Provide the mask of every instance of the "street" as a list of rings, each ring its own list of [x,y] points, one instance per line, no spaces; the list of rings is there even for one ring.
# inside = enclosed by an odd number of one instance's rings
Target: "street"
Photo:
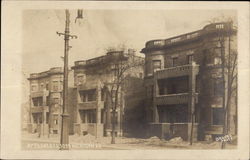
[[[181,140],[183,139],[177,138],[173,139],[169,141],[159,139],[158,137],[153,137],[146,139],[137,138],[115,137],[116,144],[111,144],[111,137],[100,137],[96,138],[96,137],[88,134],[84,136],[74,135],[69,135],[69,144],[68,146],[70,150],[124,150],[147,149],[151,150],[158,149],[220,149],[221,145],[221,142],[194,142],[192,146],[186,141]],[[51,135],[49,139],[48,136],[42,136],[40,137],[36,134],[30,134],[25,132],[22,136],[22,149],[27,150],[60,150],[59,135]],[[226,147],[228,149],[235,149],[236,145],[231,144],[227,144]]]

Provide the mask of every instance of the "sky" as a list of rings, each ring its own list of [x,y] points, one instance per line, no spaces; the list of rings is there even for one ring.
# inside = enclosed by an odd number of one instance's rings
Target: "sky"
[[[103,55],[106,53],[106,49],[110,47],[116,47],[123,44],[129,48],[134,48],[137,52],[138,55],[143,56],[139,51],[144,47],[146,42],[153,39],[164,39],[201,29],[211,21],[215,19],[223,19],[223,17],[231,17],[235,19],[236,15],[236,12],[229,10],[112,10],[108,10],[83,10],[83,19],[78,20],[75,24],[76,10],[70,10],[70,34],[79,36],[77,37],[79,38],[70,40],[70,46],[72,46],[69,52],[69,65],[72,66],[75,61],[88,59]],[[63,36],[58,36],[55,32],[64,32],[65,24],[65,10],[25,10],[23,13],[22,38],[22,68],[24,75],[23,82],[26,86],[28,84],[27,79],[30,73],[40,72],[45,71],[52,67],[62,67],[63,65],[62,57],[64,53],[64,43]]]

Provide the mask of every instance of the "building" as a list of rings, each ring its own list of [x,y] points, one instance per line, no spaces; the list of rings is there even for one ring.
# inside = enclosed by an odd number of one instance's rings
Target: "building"
[[[115,132],[117,136],[122,136],[126,123],[125,119],[132,119],[126,117],[125,113],[129,110],[133,110],[138,105],[143,102],[143,97],[144,92],[143,83],[143,69],[144,59],[135,55],[135,51],[131,49],[127,50],[115,51],[117,50],[110,51],[105,55],[88,60],[76,61],[75,64],[72,68],[74,71],[74,84],[76,89],[77,103],[74,110],[74,122],[73,126],[75,134],[87,134],[87,133],[98,136],[110,136],[112,129],[112,102],[117,104],[114,123],[115,123]],[[123,80],[120,86],[117,88],[118,81],[117,77],[121,69],[125,69],[127,67],[126,71],[121,76]],[[141,65],[133,66],[131,65],[142,61]],[[135,93],[142,96],[134,97],[130,95]],[[117,98],[114,97],[117,90]]]
[[[181,137],[185,140],[190,140],[191,136],[193,140],[203,140],[208,137],[214,138],[219,135],[223,135],[224,113],[223,104],[229,104],[227,117],[229,134],[235,135],[237,132],[237,98],[236,93],[232,93],[229,99],[227,90],[229,82],[229,78],[227,73],[226,62],[228,55],[237,53],[237,32],[231,23],[214,23],[206,26],[200,30],[170,38],[166,39],[154,40],[148,41],[141,52],[145,54],[145,74],[144,83],[147,95],[146,101],[148,129],[148,134],[151,136],[155,135],[167,139],[174,137]],[[233,81],[234,88],[236,83]]]
[[[60,132],[61,111],[63,100],[62,102],[63,79],[63,70],[59,67],[55,67],[47,71],[39,73],[32,73],[28,79],[30,83],[30,101],[29,118],[28,131],[31,133],[38,133],[43,136],[44,135],[48,135],[49,133],[56,134]],[[70,88],[73,87],[73,74],[70,70],[69,75],[69,91],[73,89]],[[70,96],[69,99],[73,99]]]

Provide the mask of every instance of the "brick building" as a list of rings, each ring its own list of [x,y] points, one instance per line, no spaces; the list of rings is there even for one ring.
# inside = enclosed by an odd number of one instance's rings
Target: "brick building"
[[[199,139],[203,141],[206,136],[210,136],[214,137],[223,134],[224,115],[223,109],[223,105],[226,100],[227,94],[227,87],[223,87],[222,76],[225,80],[226,85],[229,81],[227,74],[221,74],[228,72],[222,64],[222,53],[227,57],[232,51],[237,52],[237,37],[236,30],[231,23],[214,23],[206,26],[203,29],[193,32],[166,39],[154,40],[148,41],[141,52],[145,54],[145,73],[144,82],[147,92],[146,100],[147,116],[147,121],[149,125],[148,134],[157,136],[168,139],[173,137],[180,136],[185,140],[189,140],[191,136],[192,120],[194,121],[193,126],[193,140]],[[236,126],[237,122],[237,100],[236,93],[232,93],[230,101],[230,106],[228,116],[229,134],[237,134]]]
[[[30,117],[29,118],[28,131],[32,133],[39,133],[42,135],[46,135],[50,132],[56,134],[60,132],[60,123],[61,115],[60,117],[61,111],[62,102],[63,79],[63,70],[59,67],[55,67],[47,71],[39,73],[32,73],[28,79],[30,83],[30,106],[29,113]],[[73,74],[71,70],[69,73],[69,91],[72,90],[73,84]]]
[[[74,66],[72,68],[74,71],[74,84],[76,89],[77,103],[74,109],[73,132],[79,134],[85,134],[89,133],[93,135],[100,136],[110,136],[111,132],[112,125],[111,102],[111,97],[107,96],[108,92],[105,88],[109,88],[115,83],[116,65],[119,61],[126,65],[133,63],[136,61],[143,61],[144,64],[144,59],[135,55],[135,51],[131,49],[127,51],[109,51],[106,55],[87,60],[76,61]],[[124,113],[128,110],[134,109],[138,104],[142,103],[144,98],[143,93],[144,93],[143,86],[143,65],[131,68],[124,73],[124,82],[118,90],[118,106],[116,110],[115,125],[115,131],[117,136],[121,136],[126,125],[124,121],[127,117]],[[130,95],[136,93],[141,96],[137,97],[133,97]]]

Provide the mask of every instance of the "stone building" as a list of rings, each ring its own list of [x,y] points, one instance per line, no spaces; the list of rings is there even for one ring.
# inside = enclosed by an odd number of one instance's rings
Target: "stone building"
[[[31,133],[38,133],[41,135],[48,135],[48,133],[58,134],[60,131],[61,108],[62,104],[63,76],[63,70],[59,67],[55,67],[47,71],[39,73],[32,73],[28,79],[30,83],[30,100],[29,118],[28,131]],[[72,90],[73,84],[73,73],[71,70],[69,73],[69,91]],[[68,98],[71,99],[73,98]]]
[[[237,100],[236,93],[232,93],[230,100],[226,102],[228,97],[227,86],[229,81],[227,71],[228,71],[222,64],[222,55],[227,56],[233,52],[237,52],[237,32],[231,23],[214,23],[206,26],[203,29],[174,37],[166,39],[152,40],[147,42],[141,52],[145,54],[145,72],[144,83],[147,95],[146,101],[148,129],[148,134],[151,136],[155,135],[167,139],[178,136],[185,140],[189,140],[192,134],[193,140],[204,140],[206,136],[214,138],[219,135],[223,135],[224,115],[223,106],[224,102],[229,104],[228,121],[229,134],[237,134]],[[233,86],[237,85],[234,81]]]
[[[128,110],[132,109],[142,102],[144,97],[143,84],[143,70],[144,58],[139,57],[135,55],[135,51],[131,49],[127,50],[117,51],[110,51],[105,55],[88,60],[76,61],[74,66],[72,68],[74,71],[74,84],[76,89],[77,103],[74,109],[73,132],[81,135],[87,133],[98,136],[110,136],[112,128],[112,106],[112,102],[111,98],[115,99],[114,96],[108,96],[107,88],[112,88],[116,81],[116,67],[117,63],[121,63],[125,66],[138,62],[143,61],[142,65],[135,67],[130,67],[123,75],[124,80],[121,86],[118,90],[118,96],[117,103],[118,103],[115,115],[115,132],[117,136],[121,136],[123,133],[124,126],[128,126],[124,120],[127,116],[124,113]],[[138,97],[133,97],[130,95],[135,93],[135,92],[139,95],[143,95]],[[115,86],[113,90],[115,93]]]

